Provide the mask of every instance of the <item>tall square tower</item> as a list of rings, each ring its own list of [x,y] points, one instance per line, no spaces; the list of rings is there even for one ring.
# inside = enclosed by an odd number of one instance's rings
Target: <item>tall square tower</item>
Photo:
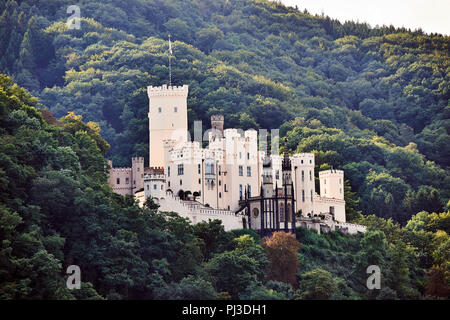
[[[164,85],[157,87],[149,86],[147,89],[149,100],[149,140],[150,144],[149,153],[149,163],[150,167],[164,167],[164,152],[163,141],[170,139],[175,140],[176,144],[187,142],[188,132],[187,107],[188,85],[178,86],[170,86]]]

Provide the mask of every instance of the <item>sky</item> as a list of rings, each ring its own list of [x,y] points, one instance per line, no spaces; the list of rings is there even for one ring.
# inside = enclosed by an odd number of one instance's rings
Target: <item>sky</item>
[[[342,22],[350,20],[369,23],[372,27],[392,24],[396,27],[406,27],[412,30],[420,28],[427,33],[440,33],[446,35],[450,35],[450,0],[344,0],[281,0],[282,3],[289,6],[297,6],[302,11],[306,8],[310,14],[319,14],[323,13]]]

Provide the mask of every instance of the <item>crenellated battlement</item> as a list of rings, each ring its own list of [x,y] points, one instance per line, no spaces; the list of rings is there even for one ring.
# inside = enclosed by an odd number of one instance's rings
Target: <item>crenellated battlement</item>
[[[132,157],[132,163],[144,163],[144,157]]]
[[[344,175],[344,171],[340,170],[332,169],[328,170],[320,171],[319,173],[319,177],[332,176],[342,176]]]
[[[164,85],[160,86],[148,86],[147,88],[147,92],[149,97],[164,96],[180,96],[187,97],[188,93],[188,85],[178,86],[171,86]]]
[[[130,168],[125,168],[120,167],[118,168],[112,168],[111,171],[114,172],[130,172],[133,170]]]

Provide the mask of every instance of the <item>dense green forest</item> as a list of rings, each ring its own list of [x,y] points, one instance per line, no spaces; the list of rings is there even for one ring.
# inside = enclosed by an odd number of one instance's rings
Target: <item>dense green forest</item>
[[[359,200],[355,207],[365,213],[393,219],[403,224],[418,211],[440,212],[447,207],[450,196],[450,172],[449,37],[390,27],[371,28],[368,24],[348,22],[343,24],[326,16],[315,16],[270,1],[230,0],[195,0],[184,1],[140,0],[95,2],[86,0],[77,2],[81,10],[81,29],[68,30],[66,22],[69,16],[66,11],[71,1],[49,1],[38,3],[33,0],[16,1],[9,0],[0,4],[0,70],[40,99],[41,104],[59,118],[72,112],[100,125],[102,135],[111,147],[107,155],[117,166],[128,166],[132,156],[144,156],[148,162],[148,110],[147,85],[160,85],[168,82],[168,33],[173,39],[173,82],[177,85],[187,84],[191,87],[188,100],[190,128],[194,120],[202,120],[204,129],[208,128],[210,114],[225,114],[225,127],[281,129],[281,135],[287,137],[290,151],[316,152],[317,169],[330,167],[344,169],[351,188]]]
[[[108,185],[105,155],[110,147],[99,135],[99,126],[91,122],[83,123],[81,117],[72,113],[57,120],[47,109],[36,109],[39,101],[5,75],[0,76],[0,299],[413,299],[448,298],[450,275],[450,210],[439,214],[422,211],[413,216],[403,228],[393,221],[370,215],[358,218],[357,222],[368,226],[366,234],[345,235],[337,231],[318,236],[314,231],[298,228],[296,236],[280,232],[262,240],[254,231],[244,229],[225,232],[220,220],[192,224],[175,213],[158,212],[157,207],[149,198],[142,209],[133,197],[114,194]],[[66,268],[74,264],[80,266],[82,273],[82,290],[70,290],[65,286]],[[366,267],[377,264],[382,270],[381,290],[368,290],[366,286]]]
[[[81,30],[67,30],[69,0],[0,2],[0,72],[12,78],[0,75],[0,298],[117,299],[376,299],[448,297],[450,276],[450,172],[449,37],[390,27],[371,28],[368,24],[349,22],[343,24],[326,16],[316,16],[264,0],[175,0],[81,1]],[[208,128],[210,114],[225,114],[225,127],[279,129],[291,152],[315,152],[317,171],[331,166],[345,170],[348,220],[369,226],[369,233],[353,236],[333,232],[322,236],[298,228],[296,238],[262,239],[248,231],[225,232],[218,221],[193,226],[173,213],[158,213],[150,201],[145,208],[139,208],[132,198],[114,195],[106,183],[105,156],[119,166],[129,165],[131,156],[144,156],[148,162],[148,102],[146,86],[168,83],[168,33],[173,37],[173,80],[176,85],[189,84],[189,121],[202,120],[204,128]],[[66,290],[65,267],[77,263],[83,272],[83,290]],[[373,264],[382,267],[382,290],[366,290],[367,266]],[[282,254],[275,249],[277,240],[285,250],[284,265],[274,263]]]

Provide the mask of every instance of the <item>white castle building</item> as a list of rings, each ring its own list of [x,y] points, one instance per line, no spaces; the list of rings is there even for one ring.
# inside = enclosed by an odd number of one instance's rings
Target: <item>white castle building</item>
[[[276,230],[294,231],[297,225],[315,229],[319,232],[340,229],[348,233],[364,232],[366,227],[346,223],[344,192],[344,172],[340,170],[328,170],[319,172],[320,194],[315,191],[314,153],[302,153],[282,156],[258,149],[258,136],[256,130],[224,129],[224,116],[216,115],[211,117],[211,129],[205,134],[208,145],[204,149],[199,141],[191,141],[188,131],[187,110],[188,85],[176,87],[164,85],[160,87],[148,86],[149,107],[150,167],[144,169],[144,159],[140,157],[132,159],[132,168],[111,168],[109,182],[114,191],[121,194],[135,194],[139,197],[146,199],[150,197],[160,205],[159,211],[174,211],[196,223],[210,219],[221,219],[226,230],[245,228],[251,228],[262,234],[266,234]]]

